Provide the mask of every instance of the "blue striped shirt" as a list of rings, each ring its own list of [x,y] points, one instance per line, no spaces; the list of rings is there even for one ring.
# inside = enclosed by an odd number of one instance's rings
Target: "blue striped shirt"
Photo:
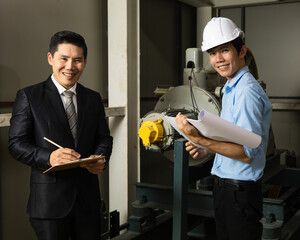
[[[264,168],[265,166],[269,132],[272,109],[271,103],[263,89],[258,82],[249,71],[248,67],[246,66],[239,71],[230,82],[228,80],[222,90],[223,93],[222,104],[221,118],[225,119],[237,125],[261,136],[262,138],[261,144],[256,148],[251,148],[243,146],[246,155],[253,160],[250,164],[228,158],[219,154],[216,154],[211,173],[220,177],[239,180],[251,180],[256,181],[262,177]]]

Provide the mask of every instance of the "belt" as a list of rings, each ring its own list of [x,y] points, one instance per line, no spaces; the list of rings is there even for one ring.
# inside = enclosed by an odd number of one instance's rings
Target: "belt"
[[[221,178],[217,176],[214,176],[214,183],[215,185],[229,188],[233,190],[242,190],[245,188],[258,185],[259,184],[261,184],[261,180],[255,181],[257,182],[251,181],[246,181],[231,179]]]

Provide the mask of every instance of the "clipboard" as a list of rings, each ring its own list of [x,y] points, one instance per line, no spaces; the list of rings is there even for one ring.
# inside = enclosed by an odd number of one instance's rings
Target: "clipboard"
[[[80,167],[80,164],[83,163],[88,163],[95,162],[101,159],[105,160],[105,156],[101,156],[97,157],[89,158],[84,158],[71,161],[66,162],[64,163],[53,166],[44,171],[43,174],[51,172],[59,171],[73,168]]]

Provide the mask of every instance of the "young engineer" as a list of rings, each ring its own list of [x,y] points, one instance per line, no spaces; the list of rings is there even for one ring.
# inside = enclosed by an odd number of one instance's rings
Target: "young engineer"
[[[61,31],[53,35],[50,41],[50,46],[48,54],[48,62],[52,67],[53,72],[46,81],[25,88],[18,91],[13,109],[9,132],[9,141],[8,145],[11,155],[17,160],[31,167],[30,186],[30,194],[27,209],[31,224],[39,240],[97,240],[101,238],[101,199],[97,174],[101,173],[109,160],[112,149],[112,138],[106,122],[104,108],[100,94],[78,83],[87,63],[87,48],[84,38],[79,34],[68,31]],[[106,163],[101,159],[94,163],[87,163],[78,168],[43,174],[51,166],[80,158],[93,157],[101,154],[106,157]],[[64,148],[58,148],[44,139],[45,136]]]
[[[186,145],[186,149],[194,159],[203,157],[209,153],[216,153],[211,173],[215,179],[213,194],[217,235],[218,240],[260,240],[262,233],[262,225],[260,221],[262,216],[263,199],[261,189],[261,179],[265,165],[270,123],[272,108],[270,101],[262,88],[249,71],[244,58],[247,52],[247,49],[244,43],[244,33],[230,19],[221,17],[217,18],[212,18],[207,24],[204,30],[203,35],[202,52],[207,51],[211,64],[220,76],[228,78],[223,90],[221,118],[222,118],[261,136],[262,138],[261,144],[256,148],[251,148],[237,144],[226,142],[215,141],[204,137],[191,125],[186,121],[187,117],[179,113],[176,118],[179,130],[183,132],[191,141],[202,146],[207,149],[198,148],[194,146],[189,142]]]

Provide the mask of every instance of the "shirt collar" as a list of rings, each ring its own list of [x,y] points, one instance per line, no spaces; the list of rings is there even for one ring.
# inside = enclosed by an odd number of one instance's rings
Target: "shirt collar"
[[[246,66],[244,67],[238,71],[234,77],[233,77],[231,81],[227,81],[222,90],[223,94],[225,92],[230,92],[232,88],[236,85],[243,75],[247,72],[249,72],[249,70],[248,66]]]
[[[65,91],[68,89],[65,88],[56,81],[52,73],[51,78],[53,82],[57,88],[59,92],[60,95]],[[76,92],[77,82],[76,82],[73,87],[68,90],[70,91],[72,91],[76,96]]]

